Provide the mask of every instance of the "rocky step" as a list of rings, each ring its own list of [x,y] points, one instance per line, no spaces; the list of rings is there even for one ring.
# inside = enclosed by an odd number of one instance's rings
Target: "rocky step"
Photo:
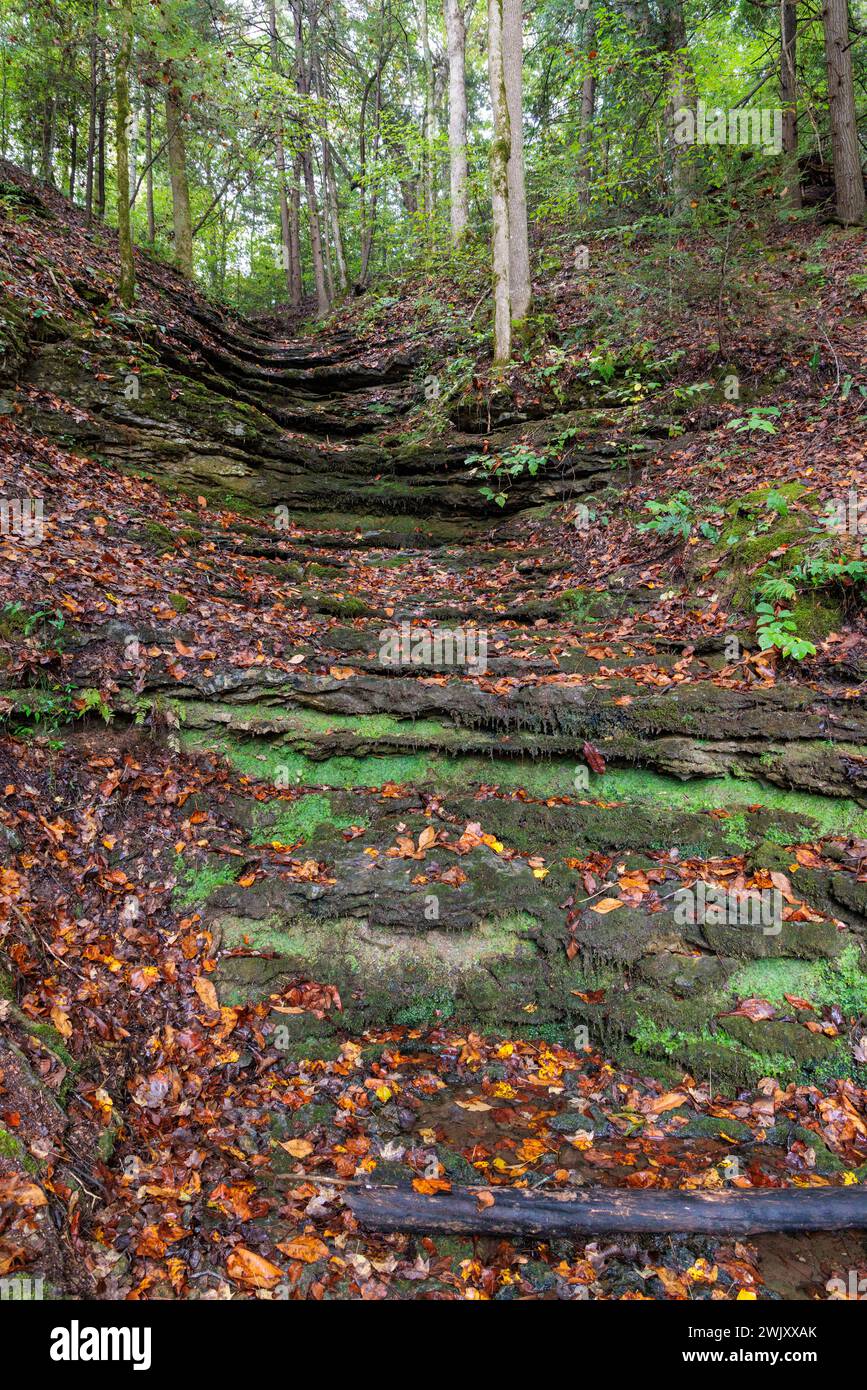
[[[313,430],[302,423],[309,417],[309,381],[295,403],[268,378],[258,395],[238,382],[198,369],[165,347],[162,359],[146,356],[133,374],[127,357],[94,358],[70,338],[35,345],[20,372],[22,382],[53,401],[58,395],[75,402],[74,412],[58,412],[35,396],[27,411],[38,430],[83,450],[215,497],[238,496],[260,506],[284,504],[304,513],[326,510],[345,513],[351,531],[353,514],[490,518],[490,505],[481,494],[476,467],[465,460],[485,447],[497,454],[526,439],[543,449],[575,425],[573,415],[553,416],[531,425],[516,424],[484,436],[458,433],[425,442],[345,439],[338,449],[326,440],[330,430],[349,436],[375,428],[379,416],[369,409],[350,409],[339,391],[329,406],[327,393],[318,400],[325,413],[312,412]],[[511,513],[601,487],[623,464],[622,448],[603,413],[582,411],[585,438],[573,442],[568,455],[551,461],[542,476],[514,478],[505,511]],[[356,386],[367,391],[379,378],[362,372]],[[629,450],[649,451],[653,441],[635,438]]]
[[[434,756],[490,755],[499,761],[572,758],[583,767],[594,762],[587,743],[613,766],[650,768],[684,778],[740,776],[867,803],[867,714],[861,702],[795,685],[737,690],[705,682],[677,685],[677,697],[614,679],[602,688],[592,684],[539,684],[498,694],[470,680],[440,684],[402,676],[354,675],[341,671],[327,678],[256,669],[205,675],[189,671],[189,683],[165,678],[164,690],[185,701],[185,727],[220,728],[255,737],[272,738],[315,759],[424,751]]]
[[[300,974],[337,985],[344,1011],[318,1023],[306,1016],[288,1021],[290,1034],[303,1046],[377,1022],[432,1022],[449,1016],[483,1028],[522,1028],[569,1042],[578,1033],[608,1054],[631,1057],[637,1047],[654,1065],[743,1083],[764,1074],[805,1077],[848,1056],[845,1028],[824,1024],[823,1006],[842,1000],[849,1009],[862,982],[858,962],[867,921],[867,885],[857,879],[858,860],[838,841],[839,863],[811,852],[820,868],[805,870],[779,841],[804,828],[795,816],[741,811],[757,841],[745,871],[771,882],[759,861],[776,853],[787,860],[789,890],[778,917],[747,911],[743,921],[717,923],[706,905],[683,912],[676,896],[697,874],[724,883],[732,861],[699,859],[686,879],[668,850],[628,847],[694,838],[705,854],[732,848],[733,832],[709,812],[653,816],[653,807],[548,806],[502,801],[424,803],[411,794],[232,804],[228,814],[250,830],[242,883],[217,881],[226,861],[215,855],[181,881],[182,902],[203,912],[223,951],[216,979],[226,1002],[266,996]],[[607,862],[597,859],[593,893],[566,845],[580,858],[591,844],[612,846]],[[760,995],[775,1003],[755,1019],[735,1011],[739,1000]],[[649,873],[656,876],[648,901],[631,906],[629,897]],[[545,850],[560,855],[540,869]]]
[[[294,755],[302,757],[311,782],[327,782],[332,775],[353,776],[352,763],[371,758],[381,771],[367,776],[366,785],[389,781],[388,762],[403,759],[417,780],[449,776],[450,763],[460,776],[470,776],[473,763],[486,771],[480,780],[502,784],[543,779],[553,794],[591,786],[603,795],[612,773],[642,768],[682,779],[747,778],[757,782],[867,804],[867,714],[858,703],[796,685],[738,691],[706,682],[677,685],[677,699],[621,680],[606,684],[539,684],[500,694],[471,681],[445,683],[402,676],[356,675],[336,665],[329,677],[298,675],[264,666],[205,672],[200,666],[170,672],[158,664],[148,671],[138,690],[119,688],[111,696],[111,711],[143,723],[164,709],[197,746],[225,746],[231,757],[260,756],[264,764],[279,765]],[[52,692],[35,688],[2,691],[3,716],[24,723],[52,711]],[[87,686],[77,694],[83,710],[91,707]],[[99,648],[90,657],[99,666]]]

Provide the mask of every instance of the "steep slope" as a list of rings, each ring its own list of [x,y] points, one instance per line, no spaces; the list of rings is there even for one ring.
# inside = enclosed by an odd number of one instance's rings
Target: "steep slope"
[[[245,1087],[263,1144],[292,1142],[294,1123],[272,1129],[271,1109],[315,1103],[310,1074],[335,1083],[370,1048],[385,1114],[377,1137],[437,1128],[423,1102],[401,1115],[388,1078],[428,1044],[447,1069],[471,1029],[507,1038],[508,1085],[545,1066],[600,1102],[608,1057],[671,1086],[689,1074],[694,1119],[713,1119],[726,1091],[776,1077],[774,1180],[783,1181],[805,1130],[828,1137],[827,1174],[867,1162],[864,1125],[830,1134],[825,1087],[861,1115],[867,914],[867,725],[863,629],[853,580],[805,592],[817,652],[799,667],[757,647],[751,589],[790,550],[803,562],[823,542],[821,505],[845,491],[862,428],[854,401],[818,418],[825,445],[806,488],[796,438],[741,446],[737,478],[712,466],[724,436],[706,422],[662,440],[662,405],[636,411],[586,397],[472,434],[461,417],[429,439],[410,438],[432,349],[406,336],[373,347],[344,326],[291,342],[273,339],[207,304],[171,272],[140,257],[141,304],[125,314],[114,299],[111,237],[87,233],[77,212],[4,167],[2,496],[41,504],[40,532],[7,523],[1,540],[4,755],[8,982],[23,1057],[107,1135],[100,1171],[115,1224],[127,1197],[112,1145],[139,1177],[163,1110],[203,1085],[202,1113],[228,1105],[220,1068]],[[501,512],[480,492],[477,455],[550,449],[542,471],[517,473]],[[689,483],[698,497],[688,539],[637,531],[647,506]],[[456,1172],[497,1174],[468,1133],[447,1143]],[[169,1245],[164,1211],[139,1239],[137,1275]],[[542,1175],[564,1115],[550,1113],[530,1167]],[[155,1187],[176,1193],[188,1135],[179,1145]],[[348,1171],[393,1171],[360,1141]],[[649,1117],[663,1085],[645,1079],[641,1093]],[[691,1158],[711,1171],[724,1148],[718,1145]],[[97,1016],[107,1069],[86,1032]],[[554,1183],[585,1180],[561,1162]],[[121,1032],[151,1053],[126,1050]]]

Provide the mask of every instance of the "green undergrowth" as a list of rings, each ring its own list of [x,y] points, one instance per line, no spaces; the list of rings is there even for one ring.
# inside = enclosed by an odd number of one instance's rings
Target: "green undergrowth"
[[[775,647],[798,660],[815,653],[816,645],[845,622],[847,604],[867,576],[862,547],[827,526],[817,496],[795,482],[760,488],[727,506],[714,557],[722,563],[714,578],[722,593],[743,612],[753,608],[757,616],[757,634],[762,648]]]

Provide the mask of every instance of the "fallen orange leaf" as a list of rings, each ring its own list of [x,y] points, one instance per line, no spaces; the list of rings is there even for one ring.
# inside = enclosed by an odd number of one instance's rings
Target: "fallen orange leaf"
[[[283,1271],[270,1262],[249,1249],[239,1246],[230,1253],[227,1260],[227,1272],[234,1281],[256,1288],[270,1289],[283,1279]]]
[[[299,1260],[305,1263],[313,1263],[321,1259],[327,1258],[329,1254],[328,1247],[318,1238],[312,1235],[302,1235],[285,1242],[278,1243],[277,1248],[291,1259]]]

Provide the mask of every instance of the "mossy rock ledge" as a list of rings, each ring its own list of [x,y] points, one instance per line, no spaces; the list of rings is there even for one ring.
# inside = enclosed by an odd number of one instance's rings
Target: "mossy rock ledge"
[[[385,853],[397,822],[417,836],[426,823],[410,796],[383,803],[336,792],[309,797],[283,813],[283,827],[306,836],[297,853],[329,865],[329,884],[270,877],[247,886],[202,875],[199,900],[220,954],[215,979],[224,1005],[266,999],[300,978],[329,983],[339,991],[342,1007],[326,1016],[273,1014],[285,1046],[302,1056],[335,1056],[342,1036],[394,1024],[422,1027],[448,1021],[495,1035],[538,1037],[580,1047],[585,1043],[624,1063],[671,1080],[685,1073],[739,1087],[767,1074],[786,1080],[852,1071],[844,1029],[836,1038],[806,1027],[826,1003],[838,1002],[848,1017],[867,1007],[867,979],[862,970],[862,943],[867,935],[867,893],[831,891],[849,877],[810,869],[798,889],[826,916],[820,921],[783,921],[779,930],[683,921],[669,895],[659,911],[625,905],[604,914],[582,907],[570,932],[562,905],[575,886],[575,876],[555,854],[613,840],[627,869],[653,863],[639,843],[650,832],[645,807],[554,807],[501,802],[500,830],[549,856],[550,868],[541,882],[524,858],[508,859],[484,845],[459,861],[467,880],[457,885],[436,881],[436,855],[422,864]],[[657,842],[691,836],[706,854],[727,849],[725,822],[705,814],[659,810]],[[783,839],[805,823],[786,811],[743,812],[736,833],[754,837],[754,853]],[[740,1001],[754,994],[776,1003],[775,1018],[756,1021],[733,1013]],[[366,833],[347,842],[339,828],[350,823],[352,806]],[[259,840],[281,821],[266,809],[257,812]],[[786,1001],[786,993],[810,999],[817,1011],[799,1011]],[[184,902],[195,900],[196,888],[185,885]]]

